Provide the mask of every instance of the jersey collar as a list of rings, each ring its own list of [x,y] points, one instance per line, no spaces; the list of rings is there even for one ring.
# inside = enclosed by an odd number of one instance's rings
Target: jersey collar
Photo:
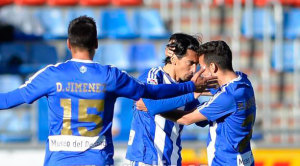
[[[175,83],[179,83],[174,79],[169,75],[169,74],[165,72],[161,66],[159,66],[159,68],[162,72],[163,70],[163,72],[169,80],[170,82]]]
[[[233,83],[238,82],[241,80],[242,80],[242,75],[240,73],[236,72],[236,73],[238,77],[236,78],[235,78],[229,82],[225,84],[218,88],[221,89],[222,89],[222,88],[227,86]]]
[[[96,63],[91,60],[85,60],[72,58],[71,61],[79,62],[86,63]]]

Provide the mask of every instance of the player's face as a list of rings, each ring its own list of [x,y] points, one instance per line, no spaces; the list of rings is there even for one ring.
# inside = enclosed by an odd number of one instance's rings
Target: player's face
[[[204,61],[204,55],[200,55],[199,58],[199,62],[200,68],[206,67],[205,68],[205,70],[202,74],[203,77],[207,77],[212,76],[212,74],[210,70],[209,65],[208,67]]]
[[[179,59],[178,58],[175,66],[176,80],[180,82],[189,81],[192,77],[196,70],[198,63],[198,57],[196,52],[189,49],[188,49],[185,56],[183,58]]]

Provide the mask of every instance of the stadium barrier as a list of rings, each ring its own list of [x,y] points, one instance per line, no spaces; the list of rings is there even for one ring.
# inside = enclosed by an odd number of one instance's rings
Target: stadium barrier
[[[255,162],[255,166],[299,166],[300,164],[300,149],[254,149],[253,152]],[[183,160],[182,162],[182,166],[202,166],[207,165],[207,157],[206,150],[204,149],[197,150],[193,149],[183,149],[182,152],[182,156]]]

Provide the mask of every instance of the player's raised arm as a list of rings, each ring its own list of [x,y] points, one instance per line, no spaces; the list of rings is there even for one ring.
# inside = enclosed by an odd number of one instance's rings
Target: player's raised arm
[[[146,84],[144,93],[142,97],[145,98],[157,99],[164,98],[168,98],[177,96],[195,91],[200,92],[200,93],[206,91],[206,89],[211,80],[215,80],[217,77],[212,76],[210,77],[201,77],[201,75],[205,70],[206,69],[202,69],[196,73],[192,78],[192,81],[184,82],[186,83],[172,84],[164,84],[156,85]]]
[[[213,80],[217,78],[215,77],[201,77],[201,73],[203,73],[203,70],[202,70],[198,72],[193,76],[192,81],[184,82],[186,83],[172,84],[164,84],[156,85],[146,84],[139,81],[129,75],[125,72],[121,71],[116,68],[112,67],[111,71],[116,77],[115,81],[114,79],[115,88],[113,89],[117,96],[123,97],[127,97],[132,99],[137,100],[140,98],[158,99],[167,98],[178,96],[196,91],[199,92],[205,91],[207,85],[209,80]]]

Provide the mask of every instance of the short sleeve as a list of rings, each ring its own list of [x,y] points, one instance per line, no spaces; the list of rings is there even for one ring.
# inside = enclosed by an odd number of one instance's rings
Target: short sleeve
[[[219,93],[215,94],[210,100],[206,102],[202,105],[197,108],[198,111],[202,114],[210,121],[215,121],[220,118],[232,113],[236,110],[236,103],[234,98],[233,95],[229,94],[226,92],[219,91]]]

